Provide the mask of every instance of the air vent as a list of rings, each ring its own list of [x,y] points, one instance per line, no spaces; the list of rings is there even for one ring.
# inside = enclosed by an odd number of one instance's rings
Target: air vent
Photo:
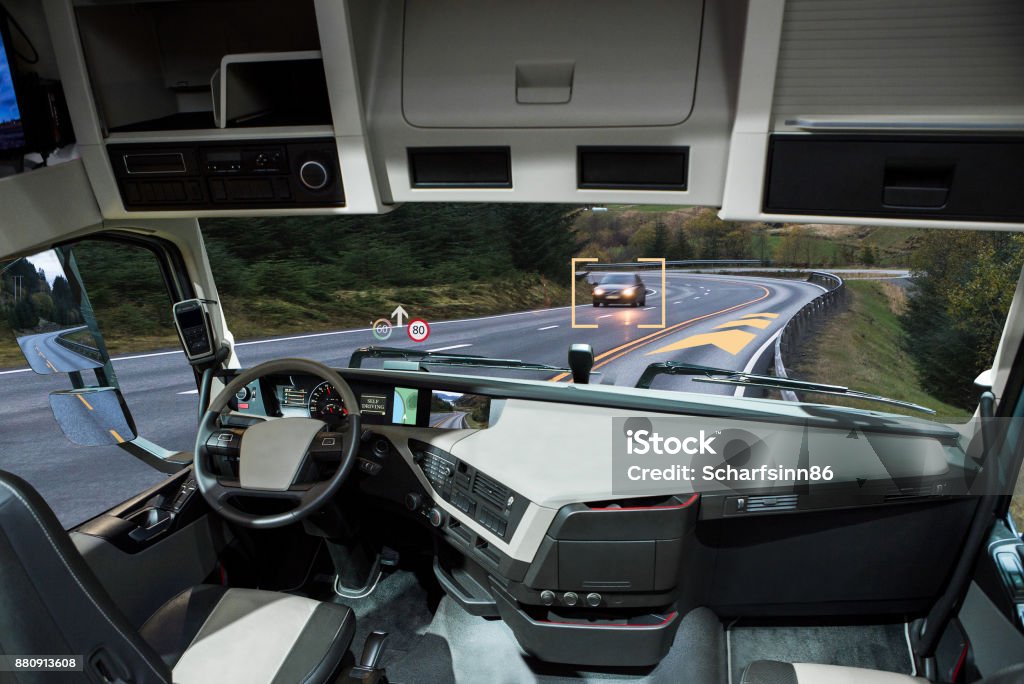
[[[792,495],[766,496],[752,496],[748,498],[745,510],[749,513],[792,511],[797,510],[798,504],[798,495]]]
[[[472,492],[499,510],[505,510],[510,493],[508,488],[500,484],[488,477],[478,471],[474,479],[472,487]]]
[[[921,485],[913,487],[893,487],[884,495],[884,502],[892,502],[915,499],[923,497],[931,496],[937,493],[935,485],[929,484],[927,485]]]

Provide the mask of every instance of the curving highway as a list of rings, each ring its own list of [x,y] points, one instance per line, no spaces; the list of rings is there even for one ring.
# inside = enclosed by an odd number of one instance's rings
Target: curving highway
[[[788,319],[823,289],[805,282],[766,278],[669,272],[663,289],[659,273],[642,273],[648,291],[646,308],[591,307],[588,292],[578,292],[578,307],[563,307],[453,321],[431,321],[431,336],[423,343],[413,343],[399,327],[386,342],[377,341],[369,328],[238,342],[235,349],[242,364],[248,367],[274,358],[298,356],[344,367],[355,348],[376,344],[508,358],[565,366],[570,343],[591,343],[596,357],[594,381],[633,386],[648,363],[673,360],[738,369],[761,370],[770,355],[772,340]],[[0,467],[25,477],[44,494],[65,524],[76,524],[122,501],[164,477],[116,447],[79,447],[69,443],[54,422],[48,402],[48,392],[70,387],[63,375],[41,376],[26,368],[0,371]],[[140,435],[172,450],[191,450],[195,434],[196,397],[194,377],[180,350],[129,355],[113,359],[116,373]],[[743,388],[692,383],[688,378],[662,376],[653,386],[711,393],[734,393]],[[522,376],[567,381],[560,373]],[[572,328],[574,310],[576,324],[596,327]],[[460,417],[437,417],[442,421],[458,421]]]
[[[86,325],[79,327],[64,329],[53,332],[35,334],[19,337],[17,341],[29,363],[33,371],[40,374],[61,373],[99,368],[104,365],[90,358],[77,353],[59,343],[58,338],[62,335],[87,329]]]

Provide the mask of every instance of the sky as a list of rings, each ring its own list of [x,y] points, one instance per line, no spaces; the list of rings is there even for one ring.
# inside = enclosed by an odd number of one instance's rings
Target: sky
[[[48,284],[52,287],[54,279],[59,276],[65,276],[64,271],[59,258],[53,250],[49,250],[26,258],[37,270],[41,269],[44,271]]]
[[[10,67],[5,47],[0,37],[0,123],[21,118],[15,97]]]

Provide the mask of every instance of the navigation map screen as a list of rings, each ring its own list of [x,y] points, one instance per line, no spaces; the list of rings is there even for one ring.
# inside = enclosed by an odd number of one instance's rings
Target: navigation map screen
[[[432,427],[457,429],[464,428],[485,428],[489,426],[490,418],[490,398],[473,394],[467,394],[434,390],[432,392],[428,425]]]

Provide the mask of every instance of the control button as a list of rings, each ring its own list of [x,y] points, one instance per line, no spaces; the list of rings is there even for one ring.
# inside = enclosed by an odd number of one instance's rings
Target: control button
[[[598,593],[591,592],[586,597],[587,606],[588,605],[591,607],[597,607],[601,604],[602,596]]]
[[[300,180],[305,187],[311,190],[319,190],[324,188],[327,184],[329,180],[329,175],[327,170],[323,164],[317,161],[307,161],[300,166],[299,175]]]
[[[389,447],[387,441],[383,439],[379,439],[374,442],[373,447],[373,451],[374,455],[380,457],[386,457],[389,451]]]
[[[437,528],[441,527],[444,521],[444,514],[439,508],[433,507],[428,511],[427,516],[428,521],[433,527]]]
[[[326,447],[334,446],[336,443],[336,439],[333,437],[324,437],[321,442],[321,446]]]
[[[577,605],[579,599],[578,595],[574,592],[569,591],[564,593],[562,598],[563,602],[566,606],[572,607]]]
[[[405,507],[410,511],[415,511],[419,510],[422,504],[422,498],[420,494],[411,492],[406,494],[404,499]]]
[[[543,590],[540,595],[540,599],[543,605],[550,606],[554,604],[556,597],[555,593],[550,590]]]

